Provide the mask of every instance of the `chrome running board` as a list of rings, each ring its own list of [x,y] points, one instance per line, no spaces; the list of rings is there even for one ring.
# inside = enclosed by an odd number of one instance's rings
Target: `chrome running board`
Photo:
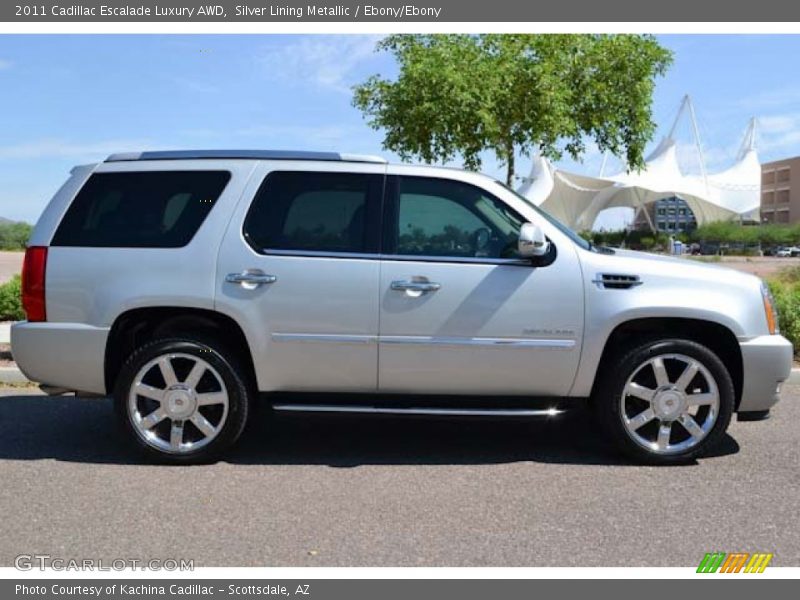
[[[490,409],[415,407],[401,408],[368,406],[346,405],[289,404],[273,404],[273,410],[281,412],[351,413],[372,414],[407,415],[450,416],[510,417],[551,417],[565,412],[556,408],[542,409],[516,409],[512,408]]]

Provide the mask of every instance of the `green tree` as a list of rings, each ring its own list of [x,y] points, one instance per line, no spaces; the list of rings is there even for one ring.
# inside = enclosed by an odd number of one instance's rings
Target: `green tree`
[[[7,223],[0,223],[0,250],[20,250],[24,249],[30,236],[32,229],[30,224],[22,222],[9,222]]]
[[[699,241],[722,243],[728,243],[736,241],[737,232],[741,227],[738,223],[719,221],[714,221],[701,226],[695,229],[693,233],[693,238]]]
[[[466,168],[477,170],[481,165],[481,152],[490,151],[507,166],[507,184],[513,181],[516,155],[536,151],[555,161],[567,154],[577,160],[584,153],[587,141],[592,140],[602,153],[608,151],[625,160],[631,169],[643,166],[643,150],[655,130],[651,109],[656,76],[664,74],[672,59],[672,54],[649,35],[546,35],[542,34],[424,35],[398,35],[387,36],[377,47],[392,53],[400,66],[396,82],[375,75],[354,88],[354,105],[362,111],[372,128],[385,130],[384,147],[399,154],[404,160],[414,157],[428,163],[453,160],[460,155]]]

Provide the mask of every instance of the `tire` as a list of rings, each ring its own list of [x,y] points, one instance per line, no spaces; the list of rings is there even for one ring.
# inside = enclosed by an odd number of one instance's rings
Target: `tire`
[[[135,350],[124,364],[115,385],[114,396],[117,417],[132,443],[150,458],[160,462],[179,464],[207,463],[216,459],[241,436],[247,421],[252,393],[246,372],[236,361],[233,354],[217,341],[185,338],[171,338],[150,342]]]
[[[730,422],[735,402],[735,392],[730,374],[717,355],[701,344],[683,339],[651,339],[632,348],[607,365],[608,372],[600,383],[594,402],[596,416],[604,432],[621,451],[638,462],[659,465],[680,464],[690,462],[712,450],[721,441]]]

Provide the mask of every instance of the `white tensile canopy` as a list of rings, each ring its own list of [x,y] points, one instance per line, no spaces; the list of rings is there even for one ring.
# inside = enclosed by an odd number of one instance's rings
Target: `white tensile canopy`
[[[577,230],[591,229],[599,213],[606,208],[626,207],[641,211],[649,204],[661,199],[675,196],[684,200],[693,212],[698,225],[713,221],[742,220],[759,220],[761,169],[755,146],[755,120],[751,121],[733,166],[719,173],[709,174],[705,171],[693,109],[688,95],[684,100],[672,130],[646,160],[646,167],[639,172],[621,173],[608,177],[592,177],[559,170],[543,157],[535,157],[530,175],[517,191],[570,227]],[[683,173],[679,165],[674,134],[678,120],[686,108],[691,116],[701,161],[701,175],[688,175]],[[644,210],[645,217],[650,221],[650,215]]]

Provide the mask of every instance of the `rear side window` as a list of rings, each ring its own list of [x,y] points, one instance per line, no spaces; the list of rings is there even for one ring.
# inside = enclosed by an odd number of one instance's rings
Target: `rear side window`
[[[232,176],[226,171],[147,171],[141,172],[97,173],[92,175],[73,201],[57,230],[52,243],[53,246],[176,248],[187,245],[200,227]]]
[[[265,179],[254,200],[244,224],[244,234],[249,243],[259,252],[273,250],[316,252],[359,253],[376,251],[378,226],[369,226],[377,215],[376,199],[381,192],[382,176],[356,173],[298,172],[271,172]]]

